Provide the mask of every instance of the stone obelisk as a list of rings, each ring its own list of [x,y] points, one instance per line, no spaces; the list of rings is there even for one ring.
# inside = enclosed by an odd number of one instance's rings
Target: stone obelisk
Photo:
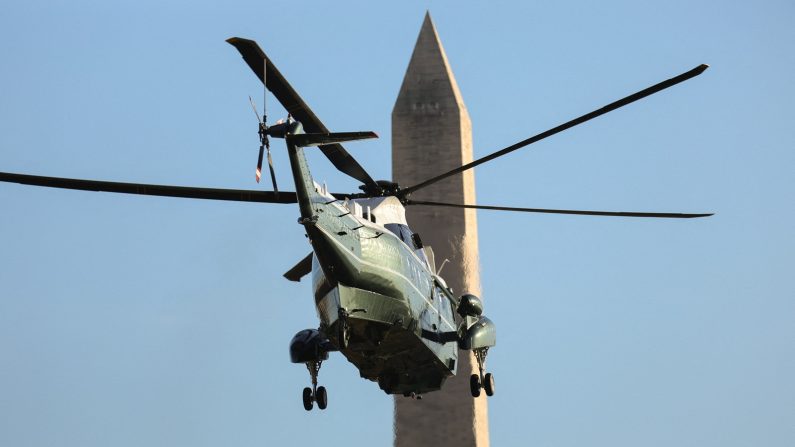
[[[401,185],[410,186],[472,161],[471,121],[430,15],[426,15],[392,114],[392,178]],[[446,382],[442,390],[425,395],[421,401],[399,396],[395,396],[395,447],[439,446],[489,446],[486,396],[472,399],[469,388],[469,376],[477,371],[477,365],[470,351],[460,351],[457,375]],[[424,244],[433,247],[437,266],[447,259],[442,275],[456,294],[471,293],[480,296],[480,285],[476,212],[471,209],[412,206],[407,208],[407,218],[413,230],[420,234]],[[475,204],[474,172],[469,170],[414,192],[411,199],[467,204]]]

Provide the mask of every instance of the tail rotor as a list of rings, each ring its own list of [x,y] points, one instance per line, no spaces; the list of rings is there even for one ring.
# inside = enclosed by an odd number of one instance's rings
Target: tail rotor
[[[268,136],[267,113],[266,107],[267,91],[265,79],[263,79],[264,92],[263,97],[263,113],[261,119],[253,99],[249,95],[249,100],[258,122],[258,135],[260,140],[260,144],[256,172],[256,180],[259,184],[261,177],[263,157],[267,152],[267,159],[274,192],[278,193],[278,187],[277,185]],[[267,59],[264,59],[263,78],[267,72]]]

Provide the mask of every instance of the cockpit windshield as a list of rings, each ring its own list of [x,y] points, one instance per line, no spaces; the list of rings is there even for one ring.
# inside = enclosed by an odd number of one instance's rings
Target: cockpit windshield
[[[408,226],[402,224],[394,223],[388,223],[383,226],[390,231],[400,238],[404,243],[413,248],[413,243],[411,238],[412,232]]]

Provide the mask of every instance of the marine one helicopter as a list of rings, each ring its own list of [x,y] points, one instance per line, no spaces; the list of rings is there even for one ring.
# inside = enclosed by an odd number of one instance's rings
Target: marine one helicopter
[[[689,218],[710,216],[706,214],[624,212],[521,208],[412,200],[411,195],[416,191],[701,74],[707,68],[705,64],[467,164],[406,188],[390,181],[375,181],[339,143],[377,137],[373,132],[330,133],[253,40],[232,37],[226,41],[235,47],[265,87],[287,110],[288,118],[269,126],[265,112],[260,116],[251,100],[257,118],[260,143],[255,179],[259,182],[265,152],[274,191],[219,189],[99,181],[39,176],[0,172],[0,181],[69,189],[217,200],[287,204],[298,203],[300,222],[314,250],[283,275],[294,282],[311,273],[313,295],[320,326],[299,331],[289,345],[291,362],[307,364],[313,386],[303,389],[303,404],[306,410],[327,408],[327,390],[316,382],[322,362],[328,359],[330,352],[338,351],[357,367],[362,377],[376,382],[384,392],[416,397],[442,388],[445,380],[456,373],[459,350],[472,350],[480,371],[469,378],[472,397],[495,394],[494,375],[484,372],[488,350],[496,345],[496,327],[484,314],[481,300],[472,294],[455,295],[438,273],[431,248],[424,246],[419,235],[411,230],[405,218],[405,206],[453,207],[540,213],[663,218]],[[312,180],[304,151],[316,146],[338,170],[362,182],[359,193],[332,193]],[[278,191],[270,151],[270,138],[284,138],[296,191]]]

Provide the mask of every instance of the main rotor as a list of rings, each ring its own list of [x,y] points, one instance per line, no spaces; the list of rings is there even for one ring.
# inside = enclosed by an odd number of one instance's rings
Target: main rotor
[[[701,74],[709,67],[705,64],[701,64],[693,69],[632,94],[550,129],[456,168],[439,174],[414,185],[404,188],[395,182],[386,180],[375,181],[347,150],[340,144],[321,145],[320,149],[339,171],[363,183],[359,188],[362,192],[346,194],[334,194],[338,197],[361,198],[392,196],[397,198],[405,205],[417,205],[440,206],[494,210],[545,213],[634,217],[658,217],[683,218],[708,216],[712,214],[654,213],[570,210],[540,209],[468,204],[459,204],[414,200],[410,198],[413,193],[443,180],[527,146],[678,84]],[[307,132],[329,133],[325,126],[275,67],[255,41],[235,37],[226,40],[238,50],[251,69],[288,112],[302,123]],[[260,135],[266,128],[264,118],[260,123]]]
[[[709,66],[703,64],[552,128],[468,163],[405,188],[392,181],[383,180],[375,181],[339,142],[376,137],[375,133],[367,132],[331,133],[282,75],[254,40],[233,37],[226,41],[237,49],[256,76],[263,82],[264,93],[270,92],[288,112],[288,118],[268,126],[265,97],[263,101],[263,113],[260,117],[253,100],[249,98],[258,122],[259,153],[255,180],[260,181],[263,159],[266,153],[274,191],[238,190],[113,182],[40,176],[0,172],[0,181],[70,189],[206,199],[268,203],[297,203],[297,193],[278,190],[270,149],[269,136],[282,138],[298,125],[308,134],[303,141],[309,145],[316,145],[337,170],[361,182],[360,192],[332,194],[338,199],[394,196],[405,206],[434,206],[520,212],[628,217],[689,218],[711,216],[713,213],[662,213],[528,208],[425,201],[412,199],[412,194],[429,186],[532,144],[695,77],[704,72]]]

